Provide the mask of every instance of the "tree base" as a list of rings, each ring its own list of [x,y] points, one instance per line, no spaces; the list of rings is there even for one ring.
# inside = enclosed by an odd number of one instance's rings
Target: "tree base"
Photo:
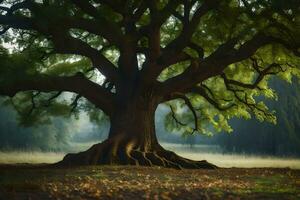
[[[131,143],[127,141],[125,146],[121,143],[114,140],[109,139],[101,143],[96,144],[86,151],[75,154],[67,154],[62,161],[55,164],[55,166],[64,167],[95,165],[124,165],[147,166],[160,166],[169,168],[182,169],[217,169],[218,167],[204,160],[200,161],[195,161],[184,158],[179,156],[173,152],[164,149],[159,145],[151,151],[142,151],[141,148],[133,148]]]

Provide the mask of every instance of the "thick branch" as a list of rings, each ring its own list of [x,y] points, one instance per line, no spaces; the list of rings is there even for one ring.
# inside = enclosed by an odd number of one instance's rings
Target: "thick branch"
[[[234,47],[239,40],[238,38],[234,38],[222,45],[213,53],[208,57],[201,62],[199,61],[192,62],[190,66],[183,73],[179,75],[169,79],[162,84],[161,90],[162,94],[169,95],[175,92],[186,92],[187,89],[192,87],[197,84],[209,78],[214,76],[221,75],[224,69],[229,65],[233,63],[239,62],[246,59],[251,57],[260,48],[268,44],[277,43],[282,45],[293,52],[298,51],[299,44],[290,44],[283,40],[270,36],[268,36],[262,33],[257,33],[252,39],[244,43],[239,49],[235,49]]]
[[[113,94],[109,92],[100,86],[86,79],[83,75],[79,73],[79,74],[73,76],[67,77],[56,77],[45,75],[40,75],[31,77],[27,76],[20,79],[16,79],[13,81],[5,82],[0,85],[0,95],[10,96],[10,97],[14,96],[18,92],[34,90],[42,92],[65,91],[73,92],[82,95],[98,107],[104,111],[108,115],[113,112],[113,108],[112,104],[113,100]]]
[[[68,19],[67,21],[71,27],[75,28],[79,28],[104,37],[106,39],[112,44],[118,45],[119,46],[122,41],[122,37],[123,39],[122,33],[120,29],[117,25],[112,22],[107,21],[99,12],[96,8],[87,1],[85,0],[73,0],[71,1],[85,12],[91,16],[93,16],[95,20],[79,19]]]
[[[21,29],[32,30],[33,28],[33,21],[31,19],[23,17],[15,16],[10,16],[0,15],[0,24],[9,26],[11,28]]]
[[[56,31],[53,35],[52,41],[54,42],[56,49],[58,53],[67,54],[75,54],[85,56],[91,59],[92,62],[95,68],[96,68],[105,76],[109,79],[113,81],[117,80],[117,71],[115,67],[106,57],[101,54],[101,51],[99,51],[91,47],[87,44],[79,39],[75,38],[72,37],[60,32],[56,33]]]
[[[192,18],[189,22],[184,24],[183,29],[180,35],[174,40],[166,46],[162,52],[162,54],[157,60],[157,62],[158,66],[153,69],[149,69],[149,72],[146,72],[147,76],[153,79],[156,79],[159,74],[167,67],[174,63],[169,61],[172,60],[176,62],[176,58],[181,57],[183,53],[182,52],[184,48],[189,46],[192,43],[190,43],[192,36],[194,33],[199,24],[202,17],[204,15],[209,11],[214,8],[218,6],[219,2],[219,0],[207,0],[196,10]],[[202,56],[201,52],[199,56]],[[196,48],[199,50],[200,47]]]
[[[108,27],[106,30],[102,28],[98,28],[99,26],[95,21],[83,19],[77,19],[79,20],[65,18],[58,22],[49,26],[45,27],[41,24],[39,24],[37,19],[34,18],[22,17],[10,15],[0,15],[0,24],[5,25],[9,27],[24,30],[35,30],[51,38],[52,38],[58,53],[83,55],[90,58],[95,66],[103,75],[112,80],[115,80],[117,77],[117,72],[113,64],[101,54],[101,52],[94,49],[84,42],[78,39],[70,37],[67,33],[68,29],[73,28],[77,28],[89,31],[96,34],[102,35],[106,35],[109,39],[114,41],[116,38],[121,39],[119,36],[113,37],[115,35],[112,32],[116,33],[116,31],[111,31]]]
[[[146,31],[153,26],[158,26],[158,27],[162,26],[163,23],[172,15],[175,10],[179,5],[181,2],[181,0],[172,0],[174,1],[169,1],[167,5],[161,10],[160,11],[156,10],[157,11],[153,12],[151,17],[152,19],[150,25],[143,28],[141,32]],[[154,7],[152,6],[150,5],[150,7]]]

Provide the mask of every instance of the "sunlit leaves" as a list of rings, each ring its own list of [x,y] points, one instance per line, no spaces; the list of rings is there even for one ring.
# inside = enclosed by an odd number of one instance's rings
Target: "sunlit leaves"
[[[190,63],[188,60],[187,62],[183,62],[176,64],[173,65],[167,68],[162,72],[158,78],[159,81],[164,81],[170,78],[180,74],[190,65]]]
[[[92,68],[92,65],[89,59],[80,57],[68,58],[64,60],[63,61],[62,57],[58,57],[59,60],[60,61],[51,63],[50,59],[49,61],[49,65],[45,71],[43,72],[45,73],[53,75],[59,75],[63,76],[64,75],[73,75],[79,72],[84,72]]]
[[[230,65],[224,71],[225,76],[229,79],[243,84],[232,84],[226,85],[222,78],[218,76],[208,79],[202,83],[209,89],[208,93],[210,98],[214,99],[219,105],[227,105],[232,103],[234,105],[227,110],[219,110],[203,98],[200,98],[194,95],[190,96],[191,100],[196,108],[201,108],[198,112],[199,116],[203,116],[199,133],[216,132],[222,130],[230,131],[228,124],[229,119],[234,117],[248,119],[254,117],[260,121],[267,121],[272,123],[276,123],[275,113],[267,107],[265,103],[266,99],[277,100],[277,92],[270,88],[269,83],[270,78],[275,75],[291,83],[294,75],[299,77],[299,72],[300,60],[290,51],[286,49],[284,45],[274,44],[262,47],[258,50],[253,57]],[[237,36],[242,35],[241,39],[235,49],[239,49],[241,45],[248,41],[259,31],[277,37],[290,44],[299,44],[299,15],[294,11],[287,9],[290,6],[276,6],[276,3],[248,1],[252,5],[247,5],[239,4],[238,1],[223,1],[227,3],[221,4],[222,12],[215,11],[208,14],[202,18],[198,29],[193,38],[193,42],[200,44],[205,49],[205,56],[209,56],[212,52],[229,39]],[[262,79],[258,79],[263,70],[266,75]],[[242,87],[244,83],[249,87]],[[268,69],[272,64],[275,67]],[[269,9],[276,7],[276,10]],[[172,78],[172,73],[168,75]]]
[[[229,132],[232,131],[228,121],[232,118],[241,118],[246,119],[255,118],[260,121],[266,121],[275,124],[276,122],[276,115],[274,111],[269,109],[264,102],[268,99],[277,100],[278,97],[275,91],[269,85],[270,78],[276,75],[286,81],[291,82],[294,76],[299,76],[299,59],[279,45],[268,45],[256,52],[256,53],[253,57],[238,63],[228,66],[224,72],[227,78],[236,81],[228,85],[227,85],[221,76],[213,77],[198,85],[207,88],[207,92],[210,97],[216,101],[220,106],[225,107],[229,105],[234,105],[225,110],[220,110],[204,98],[197,95],[190,95],[189,97],[195,108],[198,108],[199,122],[199,133],[210,134],[224,130]],[[184,109],[185,112],[177,114],[185,123],[188,128],[181,127],[177,130],[181,131],[185,134],[190,133],[194,133],[193,128],[193,117],[188,109]],[[178,124],[173,119],[172,126],[167,125],[169,129],[173,126],[178,128]],[[261,79],[258,78],[264,69],[267,74]],[[169,123],[172,116],[168,115],[168,121]],[[249,88],[243,86],[242,84],[249,85]],[[183,107],[185,105],[181,102],[180,106]],[[234,84],[236,82],[242,85]],[[252,89],[251,85],[254,85]],[[273,64],[274,66],[270,68]]]
[[[180,21],[176,18],[174,16],[170,16],[172,17],[168,18],[166,22],[162,25],[161,30],[161,46],[164,47],[169,43],[175,39],[178,36],[182,29],[182,25]]]

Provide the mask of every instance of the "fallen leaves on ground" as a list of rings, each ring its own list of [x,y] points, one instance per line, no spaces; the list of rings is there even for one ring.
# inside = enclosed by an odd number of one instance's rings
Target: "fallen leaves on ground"
[[[288,199],[300,199],[300,170],[260,168],[256,169],[243,169],[237,168],[210,170],[178,170],[153,167],[154,168],[126,166],[105,166],[83,167],[67,169],[52,169],[44,167],[29,166],[0,166],[0,199],[70,199],[74,200],[93,199],[160,199],[164,200],[179,199]]]

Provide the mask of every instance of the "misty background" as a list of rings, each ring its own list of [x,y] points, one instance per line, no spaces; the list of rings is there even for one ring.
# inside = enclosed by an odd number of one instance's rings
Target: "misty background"
[[[163,105],[159,106],[156,113],[156,128],[159,141],[164,144],[173,144],[172,150],[180,149],[183,143],[185,149],[189,148],[191,152],[197,153],[202,152],[216,152],[224,154],[233,153],[237,154],[264,155],[290,157],[300,157],[300,84],[296,81],[292,84],[277,80],[271,83],[272,88],[276,90],[279,96],[278,101],[269,101],[267,104],[271,110],[276,110],[277,120],[277,125],[270,124],[266,122],[260,122],[254,119],[246,121],[241,119],[235,119],[231,120],[231,124],[234,130],[232,133],[217,133],[213,136],[193,135],[186,135],[184,136],[180,133],[173,133],[167,132],[164,126],[164,116],[168,113],[169,108]],[[13,108],[1,104],[0,109],[0,151],[4,152],[15,151],[70,152],[78,152],[87,149],[93,144],[99,142],[107,137],[109,126],[109,122],[104,122],[97,124],[90,122],[86,113],[80,113],[78,120],[73,117],[68,119],[59,117],[53,118],[50,123],[32,127],[23,127],[18,124],[18,116],[16,112]]]

